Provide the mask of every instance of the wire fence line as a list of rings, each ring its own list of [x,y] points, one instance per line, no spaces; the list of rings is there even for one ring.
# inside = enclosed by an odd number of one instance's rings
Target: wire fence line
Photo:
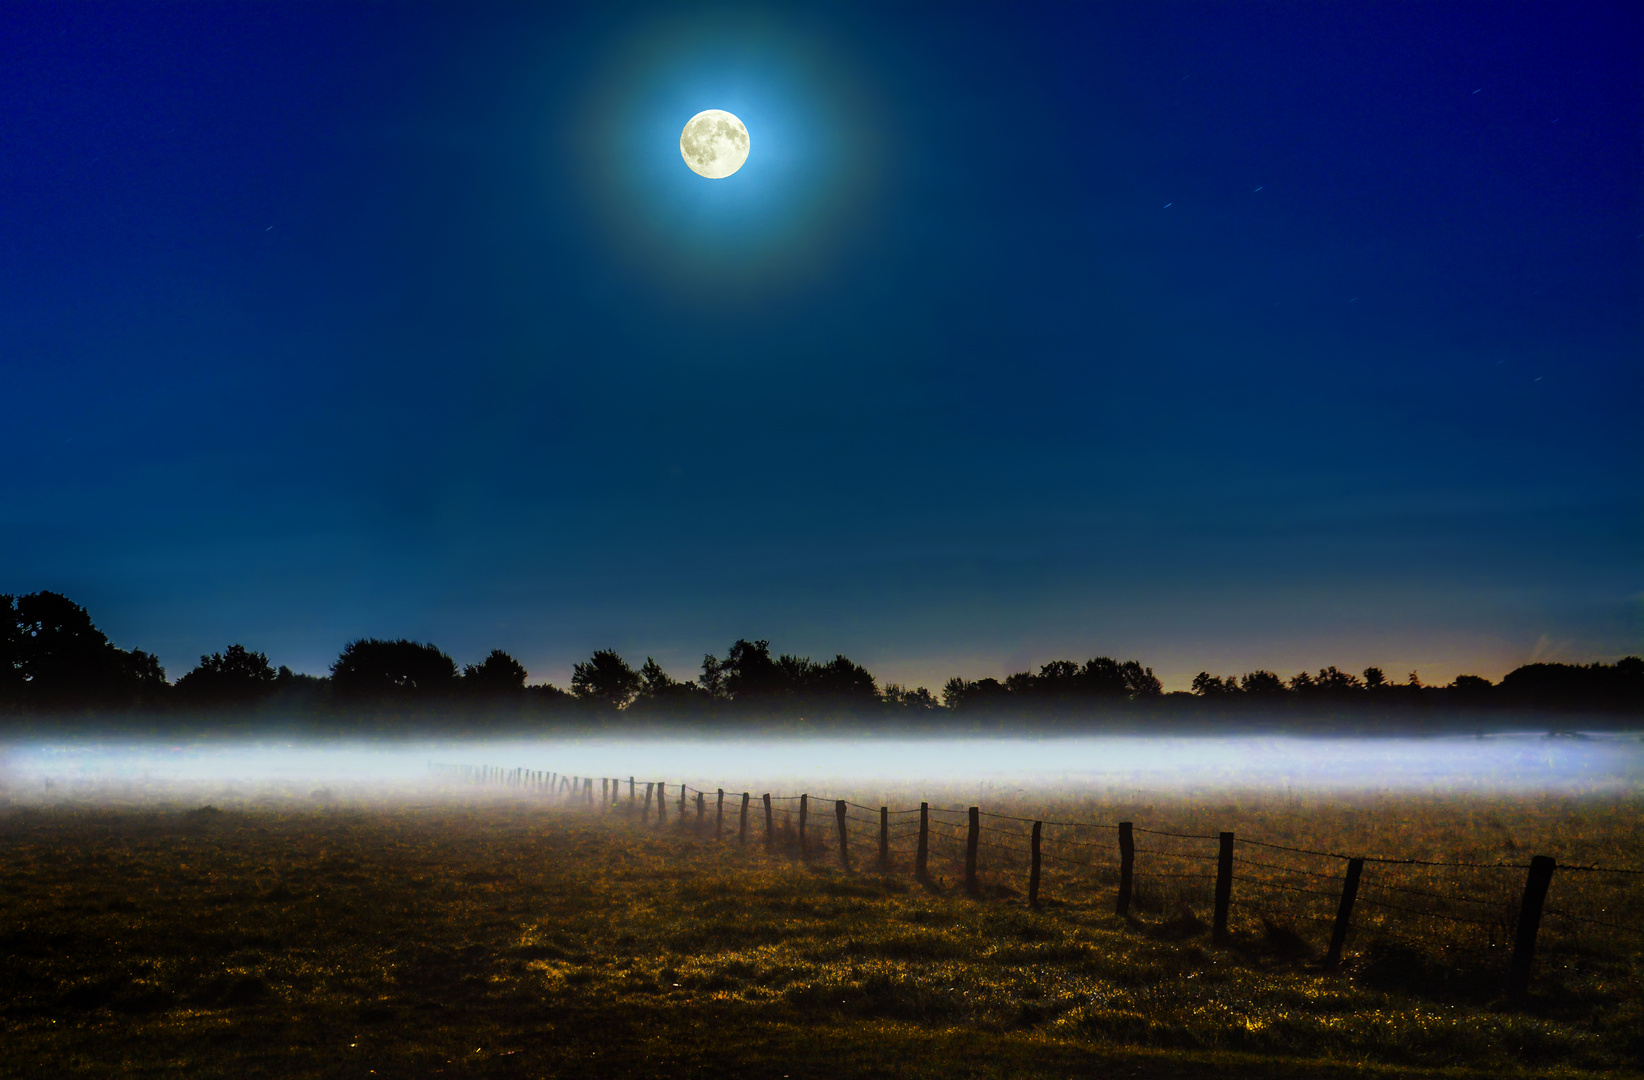
[[[1247,866],[1253,866],[1282,872],[1335,880],[1339,875],[1313,871],[1276,864],[1268,863],[1250,859],[1240,859],[1240,865]]]
[[[1205,883],[1215,883],[1212,939],[1225,945],[1234,883],[1265,894],[1287,894],[1304,909],[1287,912],[1293,918],[1332,926],[1327,967],[1339,963],[1356,904],[1369,909],[1371,931],[1395,938],[1388,914],[1484,929],[1514,936],[1508,996],[1523,998],[1542,914],[1567,923],[1644,937],[1644,926],[1613,921],[1606,905],[1583,913],[1544,904],[1556,869],[1612,889],[1625,886],[1644,869],[1583,864],[1561,865],[1541,854],[1527,862],[1449,860],[1393,855],[1357,855],[1242,836],[1146,828],[1131,822],[1060,821],[954,806],[880,807],[811,795],[735,792],[654,781],[562,775],[554,771],[430,763],[430,767],[469,782],[504,785],[546,795],[572,807],[620,811],[658,829],[668,824],[722,841],[729,837],[813,859],[833,850],[846,872],[874,864],[883,873],[913,857],[915,875],[926,882],[931,858],[957,872],[962,859],[965,890],[982,896],[981,876],[1017,875],[1028,864],[1027,903],[1038,909],[1045,861],[1058,865],[1057,888],[1087,890],[1115,885],[1114,842],[1046,833],[1046,829],[1117,831],[1117,914],[1129,917],[1132,905],[1162,911],[1203,893]],[[1515,900],[1506,881],[1502,898],[1488,899],[1443,887],[1432,878],[1474,878],[1489,891],[1479,874],[1527,870],[1522,895]],[[1238,856],[1239,846],[1332,860],[1345,865],[1336,873]],[[1135,845],[1135,834],[1176,841],[1216,843],[1216,853]],[[1644,922],[1644,896],[1612,897],[1604,902]],[[1136,866],[1137,858],[1216,865],[1194,872]],[[1362,889],[1434,902],[1426,907],[1359,894]],[[1494,918],[1471,917],[1442,909],[1468,904],[1495,912]],[[1071,858],[1043,850],[1065,846],[1087,857]],[[1304,907],[1332,901],[1335,915]],[[1016,890],[989,884],[995,895],[1021,895]],[[1582,899],[1577,877],[1569,879],[1577,892],[1563,899]],[[1327,881],[1340,882],[1340,890],[1317,887]]]

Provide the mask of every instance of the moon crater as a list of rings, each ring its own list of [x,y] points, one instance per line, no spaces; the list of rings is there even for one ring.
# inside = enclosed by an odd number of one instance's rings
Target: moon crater
[[[686,164],[696,173],[706,178],[719,179],[727,177],[739,170],[749,156],[750,144],[747,128],[739,118],[725,110],[711,109],[700,112],[687,122],[680,137],[680,152]]]

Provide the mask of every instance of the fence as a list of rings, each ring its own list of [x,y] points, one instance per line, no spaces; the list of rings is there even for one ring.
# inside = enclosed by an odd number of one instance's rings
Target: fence
[[[863,865],[865,852],[880,873],[910,861],[914,878],[930,884],[932,859],[951,867],[971,895],[984,895],[983,876],[1025,876],[1026,904],[1042,909],[1046,880],[1060,869],[1063,888],[1112,887],[1116,914],[1129,917],[1143,891],[1180,902],[1210,889],[1212,942],[1227,945],[1235,885],[1300,904],[1300,917],[1330,926],[1324,968],[1337,969],[1354,926],[1369,922],[1377,933],[1403,936],[1389,924],[1399,918],[1485,931],[1493,944],[1512,939],[1505,993],[1511,1001],[1525,1000],[1543,916],[1644,938],[1642,927],[1597,917],[1619,907],[1631,915],[1644,910],[1637,895],[1619,891],[1644,882],[1642,869],[1565,864],[1539,853],[1525,863],[1449,861],[1351,854],[1274,843],[1224,832],[1189,833],[1143,828],[1130,821],[1107,823],[1039,819],[921,803],[917,808],[869,807],[842,799],[824,800],[833,822],[812,824],[813,796],[761,794],[757,807],[750,792],[730,793],[737,843],[749,843],[751,815],[757,812],[763,848],[796,851],[802,860],[832,852],[847,873]],[[431,768],[465,781],[518,788],[573,805],[626,812],[641,823],[667,826],[671,803],[676,825],[725,840],[727,792],[659,782],[602,778],[596,799],[593,778],[513,767],[429,764]],[[1600,894],[1589,915],[1545,904],[1556,872],[1593,884]],[[1022,896],[1009,886],[993,885],[993,895]],[[1502,873],[1523,872],[1521,886]]]

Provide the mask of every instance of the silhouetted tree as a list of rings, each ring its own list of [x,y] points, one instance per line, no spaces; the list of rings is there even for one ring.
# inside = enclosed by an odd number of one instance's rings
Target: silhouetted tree
[[[1458,675],[1447,689],[1448,694],[1452,701],[1466,705],[1478,705],[1486,703],[1491,697],[1495,686],[1487,679],[1476,675]]]
[[[712,700],[722,700],[728,697],[725,685],[726,672],[721,661],[713,654],[704,654],[701,666],[701,674],[698,683],[705,694]]]
[[[266,703],[266,708],[271,711],[283,713],[308,713],[320,711],[331,703],[331,678],[293,672],[288,666],[282,665],[276,671],[271,693]]]
[[[923,687],[911,690],[892,682],[881,689],[881,699],[889,706],[907,711],[923,712],[941,707],[941,705],[927,688]]]
[[[882,704],[873,675],[860,665],[841,655],[826,663],[815,663],[807,657],[787,654],[772,658],[767,640],[737,639],[723,661],[708,655],[703,661],[703,686],[710,696],[718,695],[733,704],[739,712],[755,711],[793,717],[872,713],[879,711]]]
[[[455,686],[458,676],[455,661],[435,646],[403,639],[395,640],[361,639],[349,643],[331,668],[332,689],[339,698],[413,701],[428,701],[449,694]]]
[[[1144,668],[1139,662],[1132,660],[1124,663],[1121,667],[1127,692],[1132,699],[1140,700],[1160,697],[1162,693],[1162,683],[1154,674],[1150,667]]]
[[[1068,660],[1055,660],[1042,665],[1028,690],[1046,704],[1055,703],[1065,705],[1083,696],[1085,689],[1080,680],[1080,666],[1075,662]]]
[[[1126,665],[1106,656],[1088,659],[1079,671],[1080,690],[1083,696],[1098,698],[1123,698],[1132,694],[1131,679]]]
[[[739,638],[732,646],[726,658],[719,666],[724,693],[732,700],[747,704],[780,696],[791,685],[790,676],[782,671],[769,652],[769,642],[763,639],[751,642]]]
[[[550,715],[573,710],[578,707],[578,699],[568,692],[549,683],[527,685],[524,690],[527,709],[533,713]]]
[[[1364,689],[1358,676],[1339,670],[1336,666],[1332,665],[1319,671],[1314,684],[1317,691],[1335,694],[1342,694]]]
[[[24,707],[48,710],[94,708],[123,708],[158,703],[171,690],[157,658],[141,650],[126,651],[116,648],[92,622],[86,610],[59,593],[42,592],[4,599],[4,614],[9,625],[3,645],[8,670],[1,679]]]
[[[1027,703],[1036,697],[1036,692],[1038,688],[1037,680],[1033,673],[1026,671],[1009,674],[1003,682],[1003,689],[1010,698],[1019,703]]]
[[[874,712],[880,701],[876,680],[865,668],[839,653],[833,660],[825,664],[808,665],[802,683],[803,694],[810,708],[855,713]]]
[[[1192,692],[1202,697],[1220,697],[1240,692],[1237,679],[1231,676],[1224,678],[1201,671],[1193,680],[1191,686]]]
[[[662,717],[675,717],[690,713],[699,713],[711,707],[714,699],[693,680],[680,681],[673,678],[650,656],[640,670],[638,695],[629,707],[630,711]]]
[[[1364,684],[1367,689],[1373,691],[1382,689],[1389,685],[1383,671],[1376,667],[1368,667],[1363,671]]]
[[[640,671],[640,683],[639,696],[649,698],[666,698],[682,683],[672,678],[652,657],[648,656]]]
[[[480,697],[499,698],[513,697],[523,694],[528,673],[524,667],[509,654],[499,649],[494,649],[479,665],[466,665],[463,670],[461,688],[464,693]]]
[[[622,709],[631,702],[641,687],[641,678],[620,655],[611,650],[596,650],[588,662],[575,664],[571,684],[572,692],[584,701],[613,709]]]
[[[250,652],[241,644],[232,644],[222,653],[202,655],[198,665],[179,679],[176,685],[176,696],[181,702],[198,707],[248,707],[261,702],[273,692],[276,674],[264,654]]]
[[[958,677],[950,680],[944,685],[943,698],[945,706],[957,713],[978,713],[992,711],[1009,701],[1009,693],[1001,682],[992,678],[968,681]]]
[[[1549,663],[1536,663],[1522,666],[1505,675],[1499,687],[1502,699],[1515,705],[1545,708],[1611,709],[1637,712],[1644,711],[1644,659],[1630,655],[1614,664],[1595,663],[1588,665]]]
[[[10,594],[0,594],[0,710],[22,707],[26,680],[23,673],[22,632],[16,606],[16,597]]]
[[[1242,692],[1248,695],[1272,697],[1284,695],[1287,691],[1284,681],[1272,671],[1258,670],[1243,675],[1240,679],[1240,687]]]

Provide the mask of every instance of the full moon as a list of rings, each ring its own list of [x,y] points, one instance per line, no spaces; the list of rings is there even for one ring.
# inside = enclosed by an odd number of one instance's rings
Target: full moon
[[[680,152],[686,164],[696,173],[706,178],[715,179],[725,178],[739,170],[749,156],[750,142],[747,128],[739,118],[725,110],[711,109],[698,113],[687,122],[680,137]]]

